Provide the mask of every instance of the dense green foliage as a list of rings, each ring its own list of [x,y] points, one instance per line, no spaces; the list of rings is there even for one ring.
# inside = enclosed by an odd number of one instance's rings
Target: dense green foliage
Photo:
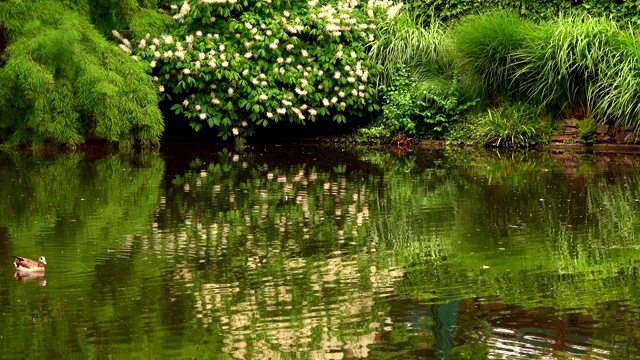
[[[175,24],[168,34],[160,34],[135,40],[133,47],[127,39],[121,38],[124,46],[143,62],[154,77],[160,93],[173,104],[172,110],[186,117],[194,129],[199,130],[203,125],[218,129],[223,140],[230,136],[245,137],[254,133],[256,127],[283,120],[302,124],[321,118],[331,118],[339,123],[346,121],[347,116],[363,116],[378,108],[375,82],[379,69],[368,58],[365,49],[367,43],[375,41],[377,33],[376,27],[388,18],[393,18],[398,7],[389,2],[357,2],[320,4],[316,1],[298,2],[279,0],[255,3],[200,1],[191,0],[167,8],[175,20]]]
[[[521,16],[537,19],[553,19],[562,14],[567,15],[578,13],[587,13],[594,16],[601,16],[620,21],[639,23],[640,19],[638,15],[638,8],[640,2],[636,0],[626,1],[577,0],[550,0],[532,1],[510,0],[407,0],[405,6],[415,12],[426,15],[440,21],[455,21],[467,15],[474,15],[499,9],[509,10]]]
[[[250,3],[233,1],[75,0],[40,0],[32,2],[10,1],[0,2],[0,25],[8,43],[0,62],[0,117],[0,140],[9,144],[54,142],[75,145],[94,135],[129,146],[136,138],[145,143],[157,142],[164,127],[157,102],[164,99],[175,113],[184,116],[196,131],[205,126],[217,129],[219,137],[243,139],[270,123],[284,120],[301,125],[316,120],[344,123],[349,118],[371,118],[375,121],[360,133],[368,139],[390,139],[396,134],[451,138],[486,127],[468,121],[469,116],[481,120],[497,118],[485,110],[525,102],[545,119],[593,117],[596,123],[612,123],[637,130],[640,120],[637,36],[624,24],[636,22],[636,2],[562,1],[525,2],[508,0],[476,1],[410,1],[403,7],[390,1],[305,1],[280,0]]]
[[[87,14],[81,11],[82,5],[68,4],[62,1],[42,1],[7,1],[0,3],[0,23],[6,30],[8,43],[0,65],[0,106],[3,110],[0,114],[0,140],[13,144],[27,143],[40,144],[49,141],[74,145],[84,142],[87,135],[91,134],[127,145],[138,139],[146,143],[157,142],[163,130],[162,117],[158,107],[158,98],[151,80],[135,61],[105,39],[90,22]],[[85,7],[92,8],[88,2]]]
[[[449,121],[449,128],[462,135],[470,131],[476,135],[468,140],[497,145],[524,146],[548,141],[554,120],[568,118],[584,119],[590,117],[597,123],[615,124],[620,127],[636,130],[640,127],[640,86],[637,80],[639,53],[637,49],[638,39],[632,29],[617,23],[614,19],[578,14],[536,22],[514,12],[497,11],[474,15],[469,15],[444,27],[436,22],[429,23],[427,28],[421,28],[416,18],[401,14],[393,26],[381,27],[381,40],[372,47],[371,56],[379,65],[394,64],[388,67],[390,72],[396,72],[401,65],[406,67],[408,75],[400,71],[393,79],[394,94],[406,94],[400,98],[385,97],[385,117],[399,119],[408,124],[399,128],[392,122],[385,130],[376,124],[367,130],[392,135],[400,129],[411,129],[428,118],[417,104],[419,97],[414,89],[430,86],[432,94],[447,94],[452,87],[457,87],[455,94],[444,96],[454,102],[464,97],[481,106],[460,108],[458,116]],[[455,122],[467,116],[475,118],[477,123]],[[403,108],[420,115],[409,121]],[[438,105],[433,103],[427,113],[438,113]],[[524,102],[532,111],[512,111],[521,107]],[[584,142],[594,142],[594,132]],[[460,138],[444,133],[443,138]],[[537,114],[533,120],[525,118]],[[523,118],[515,114],[528,114]]]
[[[545,121],[546,119],[540,117],[533,107],[521,103],[511,103],[495,109],[488,109],[485,115],[481,116],[477,121],[477,135],[480,143],[491,145],[507,147],[526,147],[532,145],[546,143],[550,137],[552,126]]]
[[[456,76],[451,82],[445,83],[418,80],[414,74],[408,74],[403,65],[395,67],[391,75],[390,85],[382,85],[381,90],[385,103],[382,108],[383,114],[380,119],[370,126],[360,130],[360,134],[366,140],[388,140],[393,134],[403,134],[409,136],[419,135],[433,137],[440,137],[449,131],[451,126],[459,122],[468,112],[470,107],[475,105],[476,100],[467,100],[461,92],[462,87]]]

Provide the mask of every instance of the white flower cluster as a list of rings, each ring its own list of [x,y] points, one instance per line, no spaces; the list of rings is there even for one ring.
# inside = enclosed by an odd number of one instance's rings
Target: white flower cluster
[[[128,54],[132,54],[132,47],[130,41],[122,36],[118,31],[114,30],[113,29],[112,33],[121,43],[120,45],[119,43],[120,50],[121,49]]]
[[[211,4],[224,4],[228,3],[230,4],[234,4],[238,1],[236,0],[199,0],[200,3]]]
[[[324,28],[331,35],[339,37],[345,31],[373,29],[375,28],[375,24],[368,24],[364,23],[358,24],[357,18],[352,16],[352,14],[359,4],[357,0],[350,0],[346,1],[339,1],[336,8],[330,4],[320,7],[319,12],[311,14],[314,20],[324,22]],[[368,14],[370,18],[374,17],[373,9],[369,8]],[[363,37],[370,38],[374,37],[373,32],[368,35],[363,33]],[[376,2],[369,1],[369,4],[373,4],[376,6],[381,6]],[[314,7],[317,3],[313,2]]]
[[[142,50],[141,55],[160,77],[171,81],[156,83],[158,92],[162,93],[174,87],[176,82],[191,77],[200,78],[211,74],[211,70],[217,73],[226,68],[243,77],[230,82],[226,77],[208,84],[211,89],[208,100],[192,97],[184,100],[182,106],[189,109],[191,117],[205,121],[215,113],[214,106],[225,109],[243,99],[253,99],[261,109],[263,119],[285,118],[303,121],[328,112],[321,106],[344,110],[350,105],[360,108],[365,96],[369,102],[367,85],[369,74],[363,55],[350,46],[348,41],[339,41],[332,66],[323,71],[315,56],[326,53],[328,49],[321,45],[316,49],[315,43],[309,43],[296,35],[278,36],[283,30],[290,34],[302,32],[306,25],[315,26],[327,33],[338,36],[345,31],[355,31],[354,35],[365,36],[368,32],[370,41],[378,19],[362,21],[366,2],[355,0],[338,0],[337,5],[320,6],[319,0],[310,0],[308,4],[312,20],[302,16],[304,22],[293,13],[282,11],[282,21],[266,24],[257,19],[239,22],[241,29],[234,27],[235,31],[231,31],[232,18],[223,29],[241,41],[227,41],[228,36],[197,31],[182,38],[165,35],[154,38],[148,36],[136,46]],[[182,5],[172,6],[175,20],[184,21],[192,9],[186,0]],[[240,119],[234,118],[228,129],[236,136],[244,132],[243,128],[249,126],[245,120],[240,128]],[[367,4],[376,7],[384,7],[385,11],[394,8],[395,13],[400,7],[389,1],[371,1]],[[234,3],[238,0],[197,0],[201,3],[216,4]],[[262,68],[255,62],[258,56],[274,63]],[[127,41],[120,40],[122,49],[136,52]],[[170,61],[173,69],[167,73],[163,64]],[[327,81],[331,82],[328,87],[321,84]],[[384,11],[375,12],[384,17]],[[205,41],[207,50],[202,46]],[[251,104],[251,111],[256,108]]]
[[[294,23],[292,24],[287,23],[287,18],[289,17],[289,13],[286,11],[282,14],[285,16],[281,19],[285,25],[285,30],[286,30],[290,33],[295,34],[301,32],[304,28],[304,27],[301,23],[301,19],[297,17],[294,21]]]
[[[182,5],[179,12],[173,16],[174,19],[179,21],[184,23],[184,19],[191,9],[190,5],[187,0],[185,0]],[[172,8],[174,8],[173,5]]]

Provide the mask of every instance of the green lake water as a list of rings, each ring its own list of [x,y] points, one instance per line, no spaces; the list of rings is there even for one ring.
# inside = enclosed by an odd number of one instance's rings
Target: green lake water
[[[531,151],[501,153],[475,149],[421,150],[405,153],[382,148],[299,145],[258,145],[239,150],[195,144],[166,144],[157,152],[118,153],[96,146],[72,153],[0,153],[0,260],[0,358],[5,359],[475,359],[640,359],[640,154],[563,154]],[[44,275],[22,278],[13,273],[12,255],[36,259],[43,254],[49,261]]]

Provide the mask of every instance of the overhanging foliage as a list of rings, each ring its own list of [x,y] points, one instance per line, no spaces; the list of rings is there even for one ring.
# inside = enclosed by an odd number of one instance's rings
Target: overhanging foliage
[[[163,121],[158,106],[158,98],[151,80],[137,63],[104,38],[94,27],[79,6],[62,1],[49,1],[39,0],[28,2],[14,1],[0,3],[0,24],[5,28],[8,42],[0,70],[0,106],[3,110],[0,114],[0,139],[10,144],[41,144],[48,141],[73,145],[82,143],[89,133],[126,146],[138,138],[145,143],[157,142],[163,130]]]

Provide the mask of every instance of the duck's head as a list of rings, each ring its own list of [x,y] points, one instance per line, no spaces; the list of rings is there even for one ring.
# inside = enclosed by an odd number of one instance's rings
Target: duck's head
[[[38,260],[38,262],[44,265],[48,264],[47,263],[46,260],[44,256],[40,256]]]

